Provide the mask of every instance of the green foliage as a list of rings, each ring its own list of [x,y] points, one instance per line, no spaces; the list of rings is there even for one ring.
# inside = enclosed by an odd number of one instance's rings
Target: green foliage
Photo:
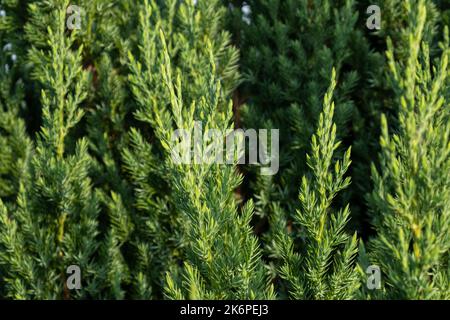
[[[360,228],[364,218],[365,204],[362,196],[368,188],[367,181],[363,177],[369,173],[370,153],[377,141],[370,142],[367,129],[369,120],[378,116],[376,106],[372,101],[371,84],[366,80],[381,67],[380,55],[373,53],[364,37],[360,13],[356,7],[356,1],[265,0],[261,1],[245,1],[252,12],[246,17],[239,11],[242,1],[227,1],[232,6],[230,23],[235,30],[235,37],[241,49],[244,80],[239,89],[238,102],[246,104],[237,116],[243,120],[237,124],[247,128],[280,128],[280,173],[274,177],[257,176],[251,168],[247,178],[249,196],[254,198],[258,215],[264,219],[270,217],[275,203],[279,210],[284,210],[289,221],[293,219],[292,213],[298,209],[297,196],[298,182],[308,169],[305,156],[321,110],[321,98],[326,91],[332,67],[337,71],[338,85],[335,91],[336,111],[335,121],[340,129],[337,134],[355,145],[355,156],[358,161],[351,173],[356,182],[355,187],[342,193],[343,202],[351,198],[356,217],[355,227]]]
[[[20,55],[17,49],[17,45],[22,37],[14,37],[15,42],[10,35],[17,31],[17,25],[14,21],[14,16],[8,18],[0,21],[0,48],[2,48],[2,53],[0,56],[0,163],[0,198],[13,204],[19,190],[19,186],[21,181],[26,174],[32,147],[31,142],[27,134],[24,121],[20,118],[20,114],[23,109],[25,103],[24,88],[24,84],[19,71]]]
[[[6,55],[6,59],[0,59],[0,64],[4,67],[0,69],[0,147],[1,151],[0,157],[0,198],[5,200],[9,199],[13,202],[18,193],[20,182],[26,173],[31,153],[31,142],[25,130],[25,123],[19,116],[20,109],[24,102],[23,91],[23,82],[19,80],[14,81],[16,68],[14,66],[10,69],[10,55]],[[4,42],[0,40],[0,47]]]
[[[242,178],[236,175],[232,166],[214,164],[210,165],[175,167],[169,163],[175,195],[178,200],[176,204],[187,219],[188,223],[186,232],[188,236],[187,260],[185,264],[184,278],[182,282],[182,291],[173,285],[169,285],[167,295],[176,299],[184,290],[186,298],[195,299],[259,299],[272,297],[273,293],[266,283],[257,240],[253,235],[249,224],[251,220],[253,208],[251,203],[246,204],[239,216],[233,193]],[[198,118],[208,128],[225,130],[231,128],[231,103],[227,108],[220,94],[221,90],[220,83],[213,78],[205,89],[205,94],[199,102],[194,101],[183,116],[180,79],[177,83],[177,88],[173,87],[170,71],[162,72],[171,95],[171,106],[174,120],[178,128],[191,128],[194,120],[195,108],[206,111]],[[167,145],[170,133],[163,125],[159,130],[163,145]],[[208,146],[205,142],[202,147],[204,151]],[[212,61],[212,69],[216,68]],[[172,150],[169,145],[168,153]],[[173,282],[169,277],[169,284]]]
[[[378,31],[365,30],[366,9],[370,1],[250,0],[80,0],[73,3],[66,0],[0,0],[0,299],[433,299],[449,297],[450,131],[448,58],[450,54],[448,29],[449,11],[444,0],[381,0],[382,28]],[[189,147],[190,154],[218,147],[205,130],[217,129],[225,135],[235,128],[280,129],[280,171],[274,176],[261,176],[259,166],[238,166],[238,152],[229,164],[212,162],[206,151],[204,163],[179,164],[173,156],[182,141],[172,136],[180,128],[192,135],[201,123],[204,140]],[[366,287],[368,265],[380,266],[382,273],[381,291]],[[69,290],[67,267],[77,264],[81,270],[81,290]],[[68,30],[68,5],[81,7],[81,29]]]
[[[181,19],[180,29],[169,29],[162,20],[155,23],[162,33],[150,32],[149,21],[153,15],[159,16],[155,3],[144,2],[144,11],[141,17],[142,42],[140,46],[142,64],[130,55],[132,73],[130,80],[134,86],[133,91],[142,108],[136,114],[137,119],[149,123],[162,147],[163,154],[157,167],[150,172],[157,176],[156,170],[163,171],[172,197],[171,204],[179,215],[178,221],[171,216],[172,228],[181,233],[182,254],[185,258],[183,270],[176,277],[168,276],[166,293],[167,297],[196,299],[203,298],[259,298],[270,297],[274,294],[267,290],[257,240],[252,234],[249,224],[252,214],[250,203],[239,216],[233,192],[242,179],[235,172],[234,167],[225,165],[203,165],[181,166],[174,163],[171,157],[173,145],[170,134],[177,128],[194,128],[194,121],[201,121],[204,127],[224,130],[232,128],[231,106],[226,99],[237,77],[235,68],[236,52],[228,46],[229,38],[227,33],[217,33],[217,18],[213,14],[222,11],[216,10],[217,2],[199,2],[199,12],[194,11],[194,4],[182,4],[178,9],[178,16],[169,10],[169,15]],[[148,159],[152,157],[151,145],[142,151],[143,139],[139,132],[131,131],[136,150]],[[165,218],[155,217],[152,221],[155,230],[163,231],[155,223],[164,222]],[[203,24],[201,12],[208,13],[204,16],[212,19],[211,24]],[[126,153],[129,165],[135,163],[131,153]],[[191,36],[203,39],[192,44]],[[164,250],[166,244],[160,243],[160,250]],[[169,239],[167,234],[159,239]],[[167,34],[168,40],[163,36],[163,32]],[[174,71],[177,78],[172,80]],[[220,76],[223,82],[216,80]],[[173,11],[175,6],[168,6]],[[154,212],[159,215],[165,212]]]
[[[281,277],[289,282],[290,296],[295,299],[352,299],[359,285],[359,281],[355,268],[354,258],[357,252],[357,238],[348,236],[344,230],[350,215],[349,207],[333,212],[331,205],[338,192],[348,187],[350,183],[350,177],[344,177],[350,165],[350,148],[345,153],[342,160],[334,161],[334,154],[340,144],[336,139],[336,126],[333,121],[335,107],[332,101],[333,91],[336,85],[336,75],[333,68],[332,82],[324,98],[323,111],[319,118],[318,127],[311,141],[312,152],[307,157],[307,163],[311,170],[311,175],[303,177],[300,189],[299,198],[301,205],[295,216],[295,225],[302,229],[296,236],[301,238],[300,253],[295,251],[296,239],[286,234],[286,228],[279,229],[274,242],[274,251],[281,255],[282,265],[280,271]]]
[[[37,139],[35,152],[31,160],[29,176],[21,183],[17,207],[8,214],[2,207],[1,231],[0,242],[2,248],[1,265],[5,283],[5,296],[13,298],[54,298],[69,294],[64,289],[65,268],[69,265],[76,264],[86,270],[86,289],[76,293],[79,298],[88,295],[91,278],[88,274],[97,268],[92,258],[98,246],[97,237],[97,201],[92,189],[88,174],[90,159],[87,153],[87,144],[85,140],[78,141],[73,151],[69,151],[67,140],[70,130],[81,120],[82,112],[77,106],[86,98],[85,87],[88,80],[87,75],[81,68],[81,60],[80,51],[72,51],[73,38],[64,36],[65,7],[68,3],[60,2],[59,9],[53,13],[54,22],[59,22],[57,28],[49,27],[46,34],[48,38],[48,50],[39,50],[34,46],[29,50],[30,59],[35,65],[33,75],[42,86],[43,126]]]
[[[423,42],[427,9],[424,1],[415,1],[406,7],[412,18],[408,25],[409,43],[408,47],[409,57],[405,63],[397,59],[397,52],[389,40],[387,55],[391,74],[392,84],[398,106],[398,128],[389,130],[385,116],[382,120],[380,168],[373,167],[374,190],[370,197],[370,207],[374,212],[374,222],[378,235],[371,243],[372,261],[380,266],[385,276],[385,284],[382,297],[406,299],[448,299],[449,287],[448,251],[449,247],[450,184],[449,111],[445,96],[448,89],[448,64],[449,52],[448,29],[445,30],[445,42],[441,44],[442,56],[433,65],[430,59],[429,46],[427,42]]]

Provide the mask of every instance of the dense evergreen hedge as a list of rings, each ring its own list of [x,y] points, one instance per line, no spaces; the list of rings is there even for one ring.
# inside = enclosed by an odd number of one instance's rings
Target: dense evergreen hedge
[[[344,0],[143,0],[0,0],[0,298],[18,299],[450,299],[450,116],[449,37],[450,9],[446,1],[404,0],[380,0],[381,30],[369,30],[366,25],[368,1]],[[180,164],[174,161],[172,132],[182,128],[192,131],[197,124],[224,132],[236,129],[279,129],[279,172],[265,176],[257,165],[239,165],[237,156],[227,163]],[[81,273],[81,287],[72,291],[67,267],[76,265]],[[375,288],[367,284],[374,268],[381,270],[381,283]],[[70,26],[77,9],[81,8],[79,28]],[[194,147],[209,148],[208,140]]]

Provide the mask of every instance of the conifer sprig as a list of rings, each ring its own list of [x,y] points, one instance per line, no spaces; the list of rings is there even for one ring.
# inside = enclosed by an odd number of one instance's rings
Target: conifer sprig
[[[429,45],[423,39],[427,11],[425,1],[412,1],[408,6],[409,13],[412,18],[408,26],[409,34],[408,48],[409,56],[405,64],[398,60],[394,47],[389,41],[387,55],[391,72],[392,86],[398,105],[398,126],[395,130],[389,129],[386,117],[382,117],[380,168],[373,167],[374,190],[369,198],[374,214],[374,222],[378,235],[371,244],[372,262],[380,266],[385,278],[384,291],[378,295],[384,298],[417,299],[431,299],[448,298],[449,286],[448,252],[449,248],[450,183],[450,128],[448,120],[449,112],[448,103],[445,99],[445,92],[449,90],[448,74],[449,45],[447,28],[444,35],[445,41],[441,44],[442,56],[433,63],[430,58]]]
[[[356,234],[352,237],[347,234],[345,229],[349,219],[350,213],[349,206],[337,211],[332,208],[332,203],[338,192],[350,186],[350,177],[344,177],[350,165],[350,147],[345,153],[342,160],[335,160],[335,153],[340,145],[336,140],[336,125],[333,121],[335,107],[332,98],[336,83],[336,73],[333,69],[330,87],[324,97],[323,110],[319,117],[318,126],[311,143],[311,153],[306,158],[312,174],[304,176],[301,182],[299,197],[301,207],[294,216],[296,224],[300,229],[300,253],[296,253],[295,238],[286,236],[286,229],[279,230],[276,241],[277,251],[281,252],[284,262],[281,267],[280,274],[290,285],[290,296],[296,299],[350,299],[354,297],[359,286],[355,263],[355,257],[357,253],[357,241]]]
[[[253,208],[251,203],[246,204],[240,215],[232,191],[241,183],[241,177],[236,174],[234,166],[215,164],[195,164],[190,166],[176,165],[168,157],[167,164],[171,172],[171,178],[177,207],[187,220],[186,232],[189,243],[187,247],[187,258],[180,290],[175,287],[173,280],[168,279],[169,289],[167,294],[173,298],[184,292],[184,297],[191,299],[247,299],[269,298],[274,295],[265,278],[263,266],[260,259],[260,252],[256,238],[252,234],[250,224]],[[174,83],[167,49],[164,44],[164,67],[161,71],[170,96],[172,117],[174,125],[183,128],[193,128],[195,114],[200,115],[200,119],[206,128],[218,129],[224,132],[232,127],[231,104],[226,105],[221,94],[221,83],[214,78],[206,79],[208,84],[200,101],[193,101],[186,111],[183,106],[180,76]],[[169,142],[171,131],[165,126],[159,126],[157,131],[168,154],[172,154],[173,143]],[[215,67],[214,60],[210,60],[213,76]],[[204,142],[201,147],[204,151],[208,144]]]
[[[55,1],[56,10],[52,11],[53,23],[41,36],[48,37],[47,47],[39,49],[35,46],[30,49],[29,58],[34,65],[33,75],[42,87],[41,96],[43,124],[37,140],[35,153],[31,161],[29,179],[22,182],[18,200],[18,207],[8,214],[2,209],[0,246],[6,249],[2,255],[0,264],[5,284],[5,295],[12,298],[29,298],[48,299],[76,297],[88,297],[90,290],[93,294],[101,288],[89,287],[96,267],[93,257],[98,248],[97,233],[97,202],[89,177],[90,158],[87,152],[87,140],[77,141],[75,147],[69,148],[74,139],[69,140],[71,131],[80,120],[83,114],[79,106],[86,96],[85,90],[88,79],[87,72],[82,69],[81,58],[81,49],[73,50],[73,36],[66,37],[65,29],[67,1]],[[66,268],[71,265],[77,265],[85,272],[85,287],[80,291],[69,293],[66,287]],[[40,11],[35,7],[30,12],[37,15]],[[29,32],[36,30],[29,26]]]

